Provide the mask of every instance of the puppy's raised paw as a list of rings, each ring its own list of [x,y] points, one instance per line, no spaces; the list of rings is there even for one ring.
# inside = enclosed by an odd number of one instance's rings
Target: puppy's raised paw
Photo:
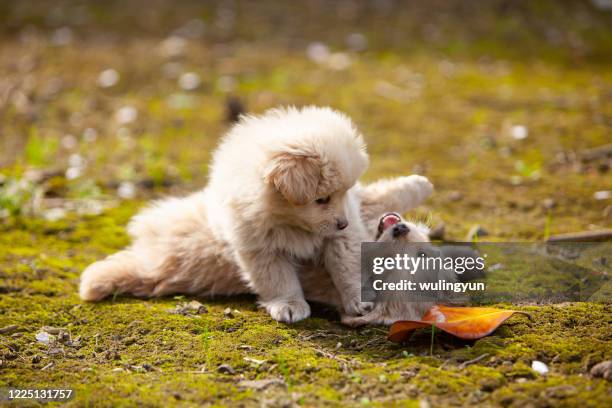
[[[279,299],[274,301],[265,302],[262,304],[273,319],[285,323],[293,323],[308,318],[310,315],[310,306],[304,299]]]
[[[404,184],[412,189],[412,193],[415,194],[415,192],[418,196],[419,201],[422,201],[429,197],[433,193],[434,189],[433,185],[426,177],[419,175],[412,175],[410,176],[401,177],[400,179]]]

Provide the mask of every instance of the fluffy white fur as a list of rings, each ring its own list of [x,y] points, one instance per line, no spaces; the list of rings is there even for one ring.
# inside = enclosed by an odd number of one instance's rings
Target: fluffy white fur
[[[80,295],[84,300],[95,301],[115,293],[126,293],[146,297],[181,293],[207,295],[257,294],[260,303],[275,320],[293,322],[309,317],[310,308],[305,299],[320,300],[337,305],[342,315],[363,315],[372,305],[360,302],[359,244],[373,236],[380,210],[403,212],[417,205],[431,193],[432,187],[425,177],[413,176],[384,181],[363,187],[355,183],[369,164],[363,139],[347,116],[327,108],[274,109],[259,117],[246,117],[225,136],[213,157],[209,184],[204,190],[183,198],[172,198],[160,201],[135,216],[127,228],[133,242],[128,248],[91,265],[84,271],[81,280]],[[314,281],[308,271],[316,271]]]

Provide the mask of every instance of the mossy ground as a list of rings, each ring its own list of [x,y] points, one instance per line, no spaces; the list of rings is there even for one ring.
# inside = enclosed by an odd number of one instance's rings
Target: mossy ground
[[[201,299],[209,313],[186,316],[169,312],[189,298],[142,300],[120,297],[96,304],[82,304],[76,293],[80,271],[90,263],[121,248],[128,242],[124,228],[130,217],[150,198],[187,192],[205,184],[209,155],[225,128],[225,99],[237,94],[253,113],[281,104],[326,104],[347,112],[358,123],[368,142],[372,160],[365,181],[415,172],[426,174],[436,186],[436,196],[411,216],[430,219],[433,225],[444,221],[448,238],[461,240],[475,223],[484,226],[491,240],[540,240],[550,234],[611,227],[610,201],[593,199],[594,192],[611,189],[610,174],[604,162],[580,163],[575,153],[612,141],[612,21],[610,13],[595,9],[590,3],[524,2],[445,2],[402,7],[388,2],[354,3],[212,3],[204,6],[189,2],[176,7],[163,3],[99,4],[59,1],[50,3],[20,2],[1,4],[0,73],[1,98],[0,173],[9,178],[28,178],[34,168],[48,174],[32,182],[45,196],[38,213],[5,216],[0,223],[0,326],[18,325],[17,331],[0,335],[0,387],[71,387],[77,391],[72,406],[140,405],[145,406],[200,405],[417,405],[426,401],[433,405],[572,406],[606,406],[612,403],[610,383],[588,376],[591,365],[612,358],[609,304],[577,303],[541,306],[503,305],[531,312],[532,321],[516,316],[491,336],[468,343],[437,332],[431,353],[431,333],[425,329],[403,346],[386,342],[386,328],[346,329],[334,314],[322,307],[315,308],[314,317],[292,326],[276,323],[255,306],[254,298]],[[175,56],[164,55],[161,42],[176,28],[195,18],[205,22],[203,37],[188,39]],[[46,206],[64,205],[84,199],[111,204],[98,215],[68,214],[58,221],[44,220]],[[64,327],[78,345],[44,345],[34,339],[43,326]],[[340,55],[320,64],[307,58],[305,50],[311,41],[322,41]],[[240,379],[282,378],[287,387],[272,385],[264,391],[238,387]],[[193,91],[181,90],[173,70],[198,73],[202,84]],[[97,86],[99,72],[110,67],[120,74],[119,82],[108,89]],[[138,187],[136,200],[116,200],[117,184],[129,182]],[[136,107],[139,116],[132,122],[119,124],[114,113],[125,105]],[[368,39],[366,50],[349,51],[344,38],[354,32]],[[74,153],[84,160],[79,177],[67,181],[63,172],[75,162]],[[534,358],[549,364],[549,376],[540,376],[529,368]],[[512,137],[513,126],[527,126],[529,136],[521,141]],[[486,353],[487,357],[463,368],[459,364]],[[231,365],[235,374],[218,373],[221,364]],[[61,28],[70,27],[71,42]]]

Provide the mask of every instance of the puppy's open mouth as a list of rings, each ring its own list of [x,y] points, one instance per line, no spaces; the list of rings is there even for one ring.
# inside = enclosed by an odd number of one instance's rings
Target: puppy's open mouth
[[[383,215],[380,219],[378,227],[378,231],[376,239],[380,238],[384,231],[398,224],[403,224],[401,217],[398,213],[390,212]],[[395,238],[395,234],[394,235]]]

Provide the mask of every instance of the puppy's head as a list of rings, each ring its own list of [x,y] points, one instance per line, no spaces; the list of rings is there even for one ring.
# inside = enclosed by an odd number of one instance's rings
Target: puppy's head
[[[300,110],[282,111],[288,126],[295,125],[287,130],[287,136],[281,147],[271,152],[264,169],[263,179],[271,190],[272,199],[275,203],[275,213],[280,215],[287,223],[324,236],[330,235],[349,227],[350,221],[347,216],[349,202],[348,193],[368,166],[368,159],[362,137],[355,129],[350,120],[343,115],[330,109],[307,108]]]
[[[317,155],[309,154],[281,153],[272,159],[264,175],[264,179],[275,190],[277,201],[276,212],[288,223],[322,235],[329,235],[348,227],[349,221],[347,217],[347,192],[352,184],[347,182],[343,183],[334,166]]]
[[[412,223],[405,220],[398,213],[390,212],[385,214],[380,218],[376,236],[375,239],[378,242],[429,242],[429,229],[426,225]]]
[[[341,319],[343,324],[355,327],[368,324],[382,324],[389,325],[399,320],[419,320],[425,311],[426,311],[434,304],[430,302],[407,302],[403,300],[390,300],[383,302],[376,302],[372,311],[362,316],[355,316],[343,315]],[[429,251],[429,230],[427,226],[406,221],[397,213],[390,212],[383,215],[380,219],[375,241],[379,242],[402,243],[423,243],[416,245],[408,246],[411,256],[417,256],[418,251]]]

